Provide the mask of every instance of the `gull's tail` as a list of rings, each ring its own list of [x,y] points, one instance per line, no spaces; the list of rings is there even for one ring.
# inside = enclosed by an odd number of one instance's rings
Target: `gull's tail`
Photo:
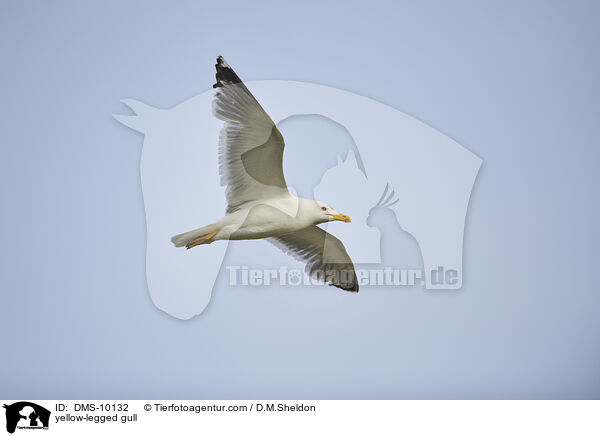
[[[171,237],[171,242],[177,247],[182,247],[184,246],[189,249],[197,245],[208,244],[214,241],[213,237],[218,233],[219,229],[213,224],[212,224]]]

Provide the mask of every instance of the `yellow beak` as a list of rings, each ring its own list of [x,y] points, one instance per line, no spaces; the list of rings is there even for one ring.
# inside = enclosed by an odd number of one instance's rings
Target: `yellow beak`
[[[334,220],[344,221],[343,222],[349,223],[351,222],[351,218],[349,216],[342,214],[333,214],[331,215]]]

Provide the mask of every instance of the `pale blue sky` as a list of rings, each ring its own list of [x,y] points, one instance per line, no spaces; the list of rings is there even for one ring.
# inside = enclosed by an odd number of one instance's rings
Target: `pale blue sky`
[[[0,8],[2,115],[0,119],[2,218],[0,329],[5,351],[0,368],[0,396],[17,398],[600,398],[600,290],[597,283],[599,202],[598,137],[600,7],[597,2],[520,1],[394,2],[174,2],[36,2],[3,2]],[[116,122],[110,114],[124,112],[119,99],[132,96],[158,107],[170,107],[209,88],[213,82],[212,63],[222,53],[246,79],[288,79],[320,83],[362,94],[404,111],[452,137],[484,160],[471,200],[465,235],[464,286],[460,291],[380,290],[344,302],[318,290],[229,289],[222,274],[209,308],[193,321],[178,321],[157,310],[149,299],[145,281],[145,220],[139,176],[141,136]]]

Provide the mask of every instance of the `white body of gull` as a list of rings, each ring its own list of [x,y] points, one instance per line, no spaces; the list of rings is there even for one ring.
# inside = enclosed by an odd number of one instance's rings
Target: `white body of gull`
[[[216,91],[213,107],[215,116],[225,122],[219,140],[219,167],[222,184],[226,186],[227,209],[224,217],[211,224],[173,237],[172,242],[178,247],[190,248],[220,240],[265,239],[304,263],[309,274],[344,290],[358,292],[358,283],[353,264],[341,241],[316,225],[335,220],[350,222],[350,218],[334,210],[331,206],[316,200],[299,198],[290,194],[283,173],[283,161],[284,139],[274,123],[233,70],[220,56],[216,65]]]

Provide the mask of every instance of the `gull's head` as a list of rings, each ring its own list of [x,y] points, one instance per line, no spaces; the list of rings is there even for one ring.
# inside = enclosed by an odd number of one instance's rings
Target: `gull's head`
[[[319,201],[315,201],[316,207],[315,213],[317,214],[319,222],[320,223],[337,220],[342,221],[348,223],[352,221],[349,216],[342,214],[338,212],[331,206]]]

